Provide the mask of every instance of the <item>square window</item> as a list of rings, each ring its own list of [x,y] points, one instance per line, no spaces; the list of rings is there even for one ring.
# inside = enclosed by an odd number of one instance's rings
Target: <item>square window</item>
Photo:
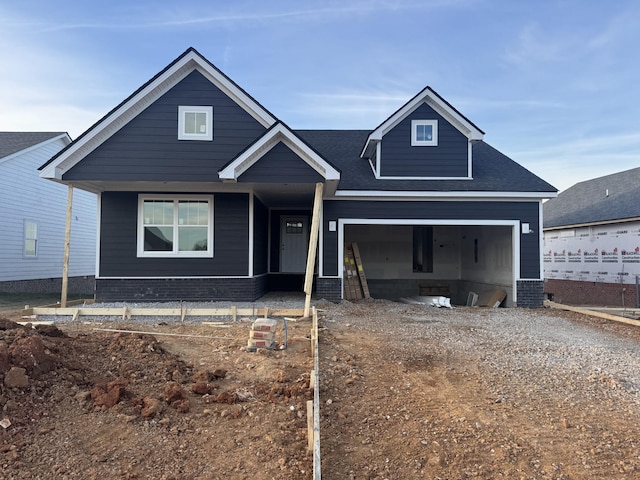
[[[286,233],[289,234],[303,234],[304,230],[303,227],[303,222],[298,220],[293,220],[295,221],[286,221]]]
[[[411,146],[437,146],[438,142],[438,120],[412,120],[411,125]]]
[[[213,257],[213,196],[188,196],[177,198],[165,195],[139,196],[138,242],[138,256],[143,257]]]
[[[178,140],[191,140],[212,141],[213,137],[213,106],[178,106]]]

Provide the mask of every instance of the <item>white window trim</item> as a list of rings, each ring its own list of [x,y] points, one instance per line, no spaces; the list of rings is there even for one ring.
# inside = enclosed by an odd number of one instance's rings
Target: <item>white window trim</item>
[[[411,146],[438,146],[438,120],[411,120]],[[433,136],[432,140],[428,141],[421,141],[417,140],[417,126],[428,125],[432,127]]]
[[[214,202],[213,195],[168,195],[139,195],[138,200],[137,239],[137,256],[145,258],[213,258],[213,232],[214,210]],[[172,200],[174,203],[174,251],[170,252],[148,252],[144,250],[144,232],[143,209],[145,200]],[[178,233],[177,216],[178,201],[191,201],[193,200],[204,200],[208,201],[209,211],[207,238],[207,251],[179,251],[177,237]]]
[[[213,106],[178,106],[178,140],[185,140],[208,141],[213,141]],[[185,115],[188,113],[206,113],[206,128],[207,130],[205,134],[191,134],[185,132]]]
[[[37,221],[29,219],[24,219],[23,224],[23,258],[29,259],[33,259],[38,258],[39,246],[39,224]],[[27,223],[33,223],[36,227],[36,234],[35,239],[27,239]],[[27,248],[27,240],[35,240],[35,253],[32,255],[27,254],[26,250]]]

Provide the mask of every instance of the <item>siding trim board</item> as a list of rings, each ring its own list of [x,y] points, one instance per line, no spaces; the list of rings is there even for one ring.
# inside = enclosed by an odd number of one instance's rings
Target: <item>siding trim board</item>
[[[344,229],[346,225],[406,225],[404,226],[423,225],[464,226],[506,226],[512,228],[512,277],[513,299],[514,304],[517,304],[517,287],[518,281],[522,280],[520,273],[520,220],[455,220],[407,219],[378,219],[356,218],[345,218],[338,220],[338,242],[337,269],[339,278],[343,280],[343,272],[342,263],[344,256]],[[543,280],[541,278],[532,280]]]
[[[456,200],[456,197],[466,201],[470,199],[480,199],[492,201],[498,201],[502,200],[511,201],[519,199],[526,200],[540,200],[557,196],[557,194],[536,192],[508,192],[488,191],[484,192],[480,191],[448,191],[444,192],[438,191],[400,191],[350,190],[336,190],[335,197],[339,200],[353,199],[354,200],[372,200],[381,199],[385,201],[391,200],[395,197],[405,201],[413,199],[417,201],[421,201],[425,198],[440,198],[446,200]],[[325,200],[332,200],[330,197]]]

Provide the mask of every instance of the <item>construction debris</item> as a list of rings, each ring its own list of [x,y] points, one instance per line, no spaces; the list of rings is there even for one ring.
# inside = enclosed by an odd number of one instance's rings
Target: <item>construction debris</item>
[[[257,348],[276,349],[276,342],[275,333],[276,335],[277,321],[274,319],[262,318],[256,320],[252,325],[247,346],[247,351],[255,351]]]
[[[451,304],[451,299],[447,297],[441,296],[416,296],[414,297],[405,297],[398,299],[402,303],[408,304],[423,305],[427,305],[440,308],[442,307],[449,308],[453,308]]]

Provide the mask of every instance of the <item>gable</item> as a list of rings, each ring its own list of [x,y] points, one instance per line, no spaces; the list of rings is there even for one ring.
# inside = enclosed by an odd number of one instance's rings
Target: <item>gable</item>
[[[468,146],[470,141],[464,135],[439,113],[424,102],[383,135],[378,160],[380,177],[470,177]],[[412,121],[435,121],[437,128],[437,145],[431,146],[412,146]]]
[[[360,156],[369,160],[377,178],[394,180],[413,179],[445,179],[472,178],[472,153],[471,142],[482,140],[484,133],[450,104],[429,87],[426,87],[369,134]],[[444,143],[440,141],[440,130],[442,130]],[[461,137],[466,138],[466,143],[458,142]],[[466,153],[461,153],[463,144],[466,146]],[[466,155],[466,169],[462,157]],[[430,148],[432,152],[419,152]],[[427,134],[423,139],[419,138],[421,134]],[[421,128],[427,129],[420,133]],[[431,160],[425,162],[425,157]]]
[[[315,183],[324,181],[324,178],[312,168],[290,148],[282,142],[279,142],[250,167],[238,178],[238,182],[292,183]]]
[[[64,132],[0,132],[0,164],[8,161],[18,156],[40,148],[44,145],[55,141],[63,138],[64,146],[68,145],[71,141],[68,135]]]
[[[224,92],[208,80],[203,74],[196,70],[192,72],[85,157],[62,176],[64,180],[124,181],[134,178],[143,181],[219,181],[217,171],[267,130]],[[185,105],[211,106],[213,113],[213,135],[211,141],[187,141],[178,139],[178,108]]]
[[[40,167],[42,177],[62,182],[62,176],[105,142],[126,126],[142,112],[152,105],[167,92],[196,70],[223,92],[237,105],[247,113],[263,127],[268,128],[274,124],[276,120],[271,114],[236,84],[202,56],[194,48],[190,48],[106,115],[65,149]],[[83,188],[94,191],[99,191],[105,187],[97,182],[87,181],[75,184]]]

